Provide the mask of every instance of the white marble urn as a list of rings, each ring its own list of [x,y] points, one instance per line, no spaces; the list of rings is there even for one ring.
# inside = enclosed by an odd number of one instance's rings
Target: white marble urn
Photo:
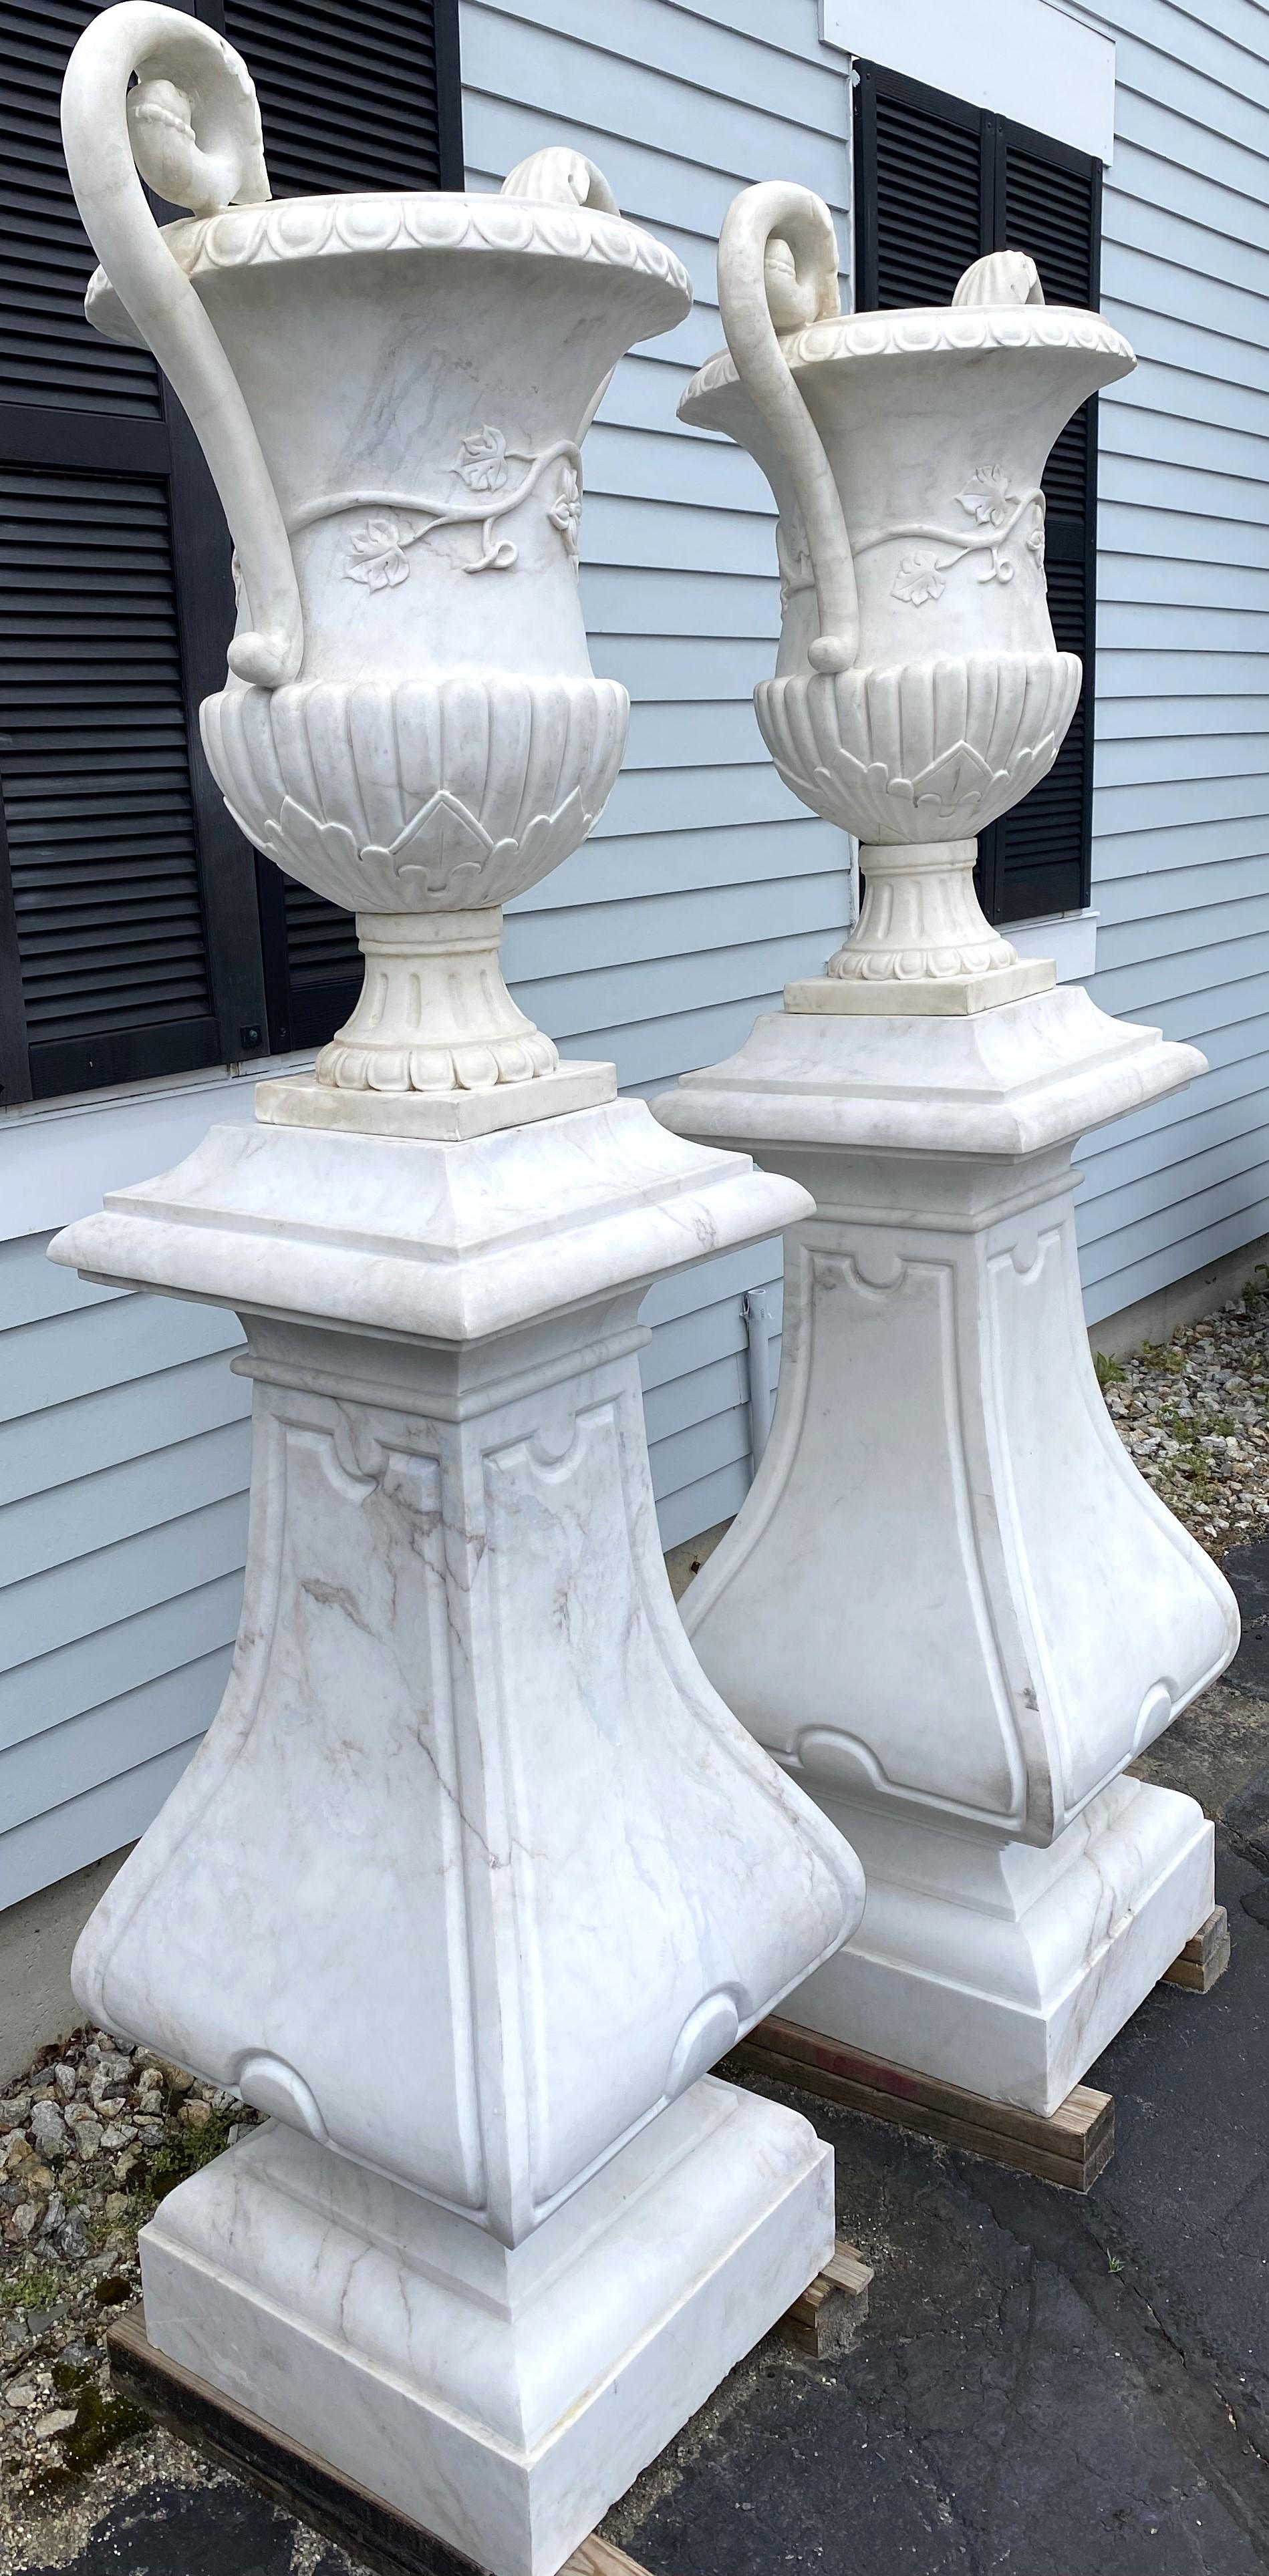
[[[556,1047],[511,1004],[497,963],[502,905],[570,855],[599,816],[621,764],[629,716],[625,690],[591,672],[577,586],[583,437],[617,359],[631,342],[672,327],[691,305],[686,271],[662,244],[622,219],[602,176],[575,151],[545,149],[510,174],[500,197],[422,192],[271,201],[255,95],[240,57],[196,21],[144,1],[100,14],[72,58],[62,106],[68,164],[83,220],[102,261],[87,296],[88,317],[107,337],[152,348],[187,408],[214,474],[235,541],[239,609],[225,688],[202,706],[203,747],[227,803],[248,839],[294,877],[355,913],[368,970],[359,1008],[319,1061],[317,1092],[275,1091],[270,1114],[434,1134],[460,1133],[612,1095],[608,1068],[559,1073]],[[155,229],[137,173],[194,217]],[[452,1094],[484,1096],[464,1123]],[[547,1078],[531,1099],[504,1096]]]
[[[1133,367],[1129,345],[1096,313],[1046,307],[1032,260],[1000,253],[968,269],[949,308],[839,314],[836,240],[827,206],[804,189],[772,183],[745,191],[729,211],[719,245],[720,301],[728,344],[686,387],[679,413],[691,425],[724,430],[756,456],[778,500],[783,622],[776,674],[754,692],[759,725],[782,778],[809,807],[859,837],[867,893],[858,929],[812,985],[790,990],[789,1008],[892,1010],[885,987],[905,983],[904,1011],[960,1012],[1052,985],[1051,966],[1025,962],[985,923],[972,889],[976,835],[1035,785],[1053,764],[1079,698],[1081,663],[1055,646],[1045,587],[1043,466],[1059,432],[1087,395]]]

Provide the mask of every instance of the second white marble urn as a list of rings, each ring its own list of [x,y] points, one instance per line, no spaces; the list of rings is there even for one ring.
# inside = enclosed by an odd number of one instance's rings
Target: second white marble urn
[[[1019,253],[995,254],[967,270],[949,307],[840,315],[835,234],[828,208],[805,188],[770,182],[745,191],[730,208],[719,243],[719,294],[728,345],[686,387],[679,413],[690,425],[726,431],[757,458],[777,496],[783,620],[776,674],[755,689],[757,720],[783,780],[807,806],[859,837],[867,892],[860,924],[819,980],[789,989],[788,1008],[889,1011],[902,982],[904,1010],[960,1014],[1052,985],[1052,967],[1025,961],[985,922],[973,892],[975,837],[1041,780],[1055,761],[1079,698],[1081,663],[1055,646],[1046,590],[1044,468],[1055,439],[1082,400],[1134,366],[1130,346],[1096,313],[1046,306],[1034,262]]]

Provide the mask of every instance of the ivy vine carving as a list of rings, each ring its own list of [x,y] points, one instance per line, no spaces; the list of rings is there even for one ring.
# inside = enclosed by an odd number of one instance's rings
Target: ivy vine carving
[[[325,519],[367,507],[370,514],[351,530],[342,569],[345,577],[375,593],[397,587],[410,577],[409,550],[441,529],[471,525],[480,530],[481,552],[462,568],[469,574],[510,569],[518,559],[518,547],[499,524],[527,501],[553,466],[559,469],[553,494],[546,501],[546,517],[560,533],[567,553],[576,566],[579,552],[582,491],[580,449],[571,441],[557,441],[540,451],[511,446],[502,429],[486,424],[461,439],[450,475],[462,489],[445,498],[382,492],[350,492],[323,497],[305,506],[290,522],[292,532]]]
[[[1021,494],[1010,489],[1011,479],[1003,464],[976,467],[955,499],[973,525],[973,533],[916,523],[883,529],[857,546],[859,554],[895,540],[925,540],[900,559],[891,584],[892,597],[918,608],[944,595],[947,573],[969,558],[986,558],[978,577],[980,585],[1012,583],[1019,567],[1005,548],[1029,512],[1033,520],[1023,542],[1044,582],[1044,495],[1035,487]]]

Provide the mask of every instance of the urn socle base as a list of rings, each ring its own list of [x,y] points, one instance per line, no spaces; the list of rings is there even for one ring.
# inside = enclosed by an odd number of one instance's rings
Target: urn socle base
[[[1057,980],[1053,962],[1030,958],[975,974],[920,977],[872,983],[826,975],[794,981],[784,987],[783,1001],[786,1012],[798,1014],[866,1015],[870,1017],[961,1017],[977,1015],[1004,1004],[1053,990]]]
[[[851,1944],[812,1975],[784,2006],[782,2018],[988,2098],[1051,2116],[1154,1987],[1214,1906],[1214,1829],[1193,1799],[1122,1777],[1099,1795],[1048,1849],[998,1844],[822,1796],[821,1802],[863,1862],[867,1890],[863,1923]]]
[[[167,2197],[140,2237],[146,2330],[152,2345],[497,2576],[552,2576],[614,2500],[799,2295],[830,2255],[834,2238],[832,2154],[799,2114],[707,2077],[659,2117],[519,2247],[510,2250],[431,2202],[271,2122]]]
[[[784,988],[785,1011],[883,1016],[967,1016],[1053,989],[1057,977],[1051,960],[1020,959],[1010,943],[985,920],[974,888],[976,841],[966,839],[910,845],[860,844],[864,897],[859,919],[820,977],[796,981]]]
[[[615,1066],[606,1063],[562,1060],[552,1071],[517,1084],[500,1083],[483,1089],[453,1089],[434,1092],[351,1090],[311,1077],[271,1077],[255,1087],[256,1120],[265,1125],[319,1129],[448,1143],[465,1141],[611,1102],[617,1097]]]

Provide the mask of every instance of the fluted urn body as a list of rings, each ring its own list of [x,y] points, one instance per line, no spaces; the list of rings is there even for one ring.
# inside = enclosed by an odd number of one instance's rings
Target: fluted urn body
[[[860,838],[869,893],[859,931],[827,971],[852,992],[792,989],[793,1006],[895,1008],[873,984],[921,986],[900,1007],[976,1008],[968,983],[1010,969],[1015,992],[1035,977],[988,928],[972,896],[973,837],[1024,795],[1052,767],[1079,697],[1080,662],[1055,647],[1045,586],[1043,468],[1058,433],[1086,395],[1131,368],[1132,350],[1099,315],[1045,306],[1032,262],[1006,253],[968,271],[950,308],[839,315],[835,249],[828,211],[802,190],[750,190],[733,209],[720,246],[720,293],[730,346],[692,379],[679,408],[691,425],[724,430],[756,456],[777,496],[783,620],[776,675],[755,690],[757,719],[782,778],[809,807]]]
[[[670,251],[620,217],[606,183],[578,153],[546,149],[511,174],[500,197],[409,193],[270,201],[251,82],[227,47],[217,62],[164,32],[132,93],[111,162],[91,108],[100,64],[90,55],[67,82],[67,155],[87,227],[104,260],[88,292],[88,318],[109,337],[153,347],[185,401],[217,478],[235,540],[238,617],[226,686],[201,709],[205,754],[235,818],[257,848],[318,893],[355,911],[369,974],[358,1013],[318,1064],[323,1082],[342,1093],[430,1094],[526,1085],[557,1067],[555,1047],[510,1004],[497,964],[500,907],[575,850],[601,812],[622,762],[629,710],[624,688],[592,674],[577,590],[583,437],[616,360],[632,342],[672,326],[690,306],[688,278]],[[133,165],[196,216],[155,231]],[[220,85],[225,162],[194,131],[210,81]],[[555,1085],[527,1115],[571,1104]],[[98,55],[118,39],[104,17]]]

